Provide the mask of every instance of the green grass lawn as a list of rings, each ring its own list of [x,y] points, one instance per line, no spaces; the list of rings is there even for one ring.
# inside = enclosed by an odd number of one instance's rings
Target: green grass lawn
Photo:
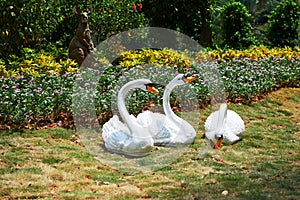
[[[27,130],[21,131],[0,131],[0,199],[152,199],[269,199],[300,199],[300,89],[284,88],[269,95],[263,100],[247,105],[229,104],[228,108],[238,112],[245,121],[246,129],[242,141],[233,145],[224,145],[219,151],[208,148],[202,138],[204,121],[210,113],[210,108],[202,110],[200,121],[201,128],[195,142],[176,162],[156,171],[134,174],[115,170],[102,164],[87,152],[76,135],[74,130],[60,129],[49,129],[34,131]]]

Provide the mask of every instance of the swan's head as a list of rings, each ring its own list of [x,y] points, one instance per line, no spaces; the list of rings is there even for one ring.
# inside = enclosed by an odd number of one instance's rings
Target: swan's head
[[[221,146],[223,139],[223,134],[215,134],[214,143],[214,148],[216,149],[220,149],[221,147]]]
[[[145,91],[151,92],[156,94],[160,93],[159,92],[155,87],[156,84],[152,83],[146,83],[148,84],[144,84],[140,86],[140,90],[141,89]]]
[[[197,77],[192,76],[188,73],[184,74],[178,74],[173,80],[175,84],[176,82],[176,85],[182,85],[186,83],[194,81],[196,78]]]

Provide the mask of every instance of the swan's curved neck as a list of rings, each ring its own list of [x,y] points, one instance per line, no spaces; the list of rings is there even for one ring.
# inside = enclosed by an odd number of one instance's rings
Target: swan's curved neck
[[[137,85],[139,85],[141,84],[135,81],[131,81],[124,85],[120,90],[118,94],[117,103],[118,101],[118,109],[121,117],[127,125],[130,130],[131,134],[136,126],[137,126],[135,122],[132,121],[129,113],[126,107],[125,100],[126,95],[129,90],[133,88],[136,88]]]
[[[220,106],[218,115],[217,128],[218,132],[221,128],[222,129],[224,122],[225,118],[226,120],[227,114],[227,104],[223,103],[225,104],[221,104]]]
[[[170,104],[170,97],[172,90],[178,85],[174,82],[172,81],[168,83],[165,88],[163,96],[163,107],[166,117],[175,121],[179,120],[180,119],[172,110]]]

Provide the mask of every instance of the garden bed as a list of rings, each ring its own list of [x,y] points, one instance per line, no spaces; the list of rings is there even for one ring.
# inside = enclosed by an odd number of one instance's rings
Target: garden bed
[[[218,55],[217,62],[212,60],[201,63],[195,64],[186,57],[173,51],[164,50],[160,53],[153,53],[157,57],[153,60],[162,60],[160,61],[150,61],[141,58],[144,56],[124,55],[120,62],[113,65],[108,65],[105,71],[98,76],[99,80],[95,91],[92,91],[87,98],[95,98],[95,104],[99,122],[103,124],[111,117],[111,98],[114,93],[115,86],[118,82],[118,78],[127,74],[136,67],[153,62],[154,67],[167,70],[174,67],[181,72],[188,72],[198,77],[197,81],[191,83],[201,107],[206,107],[210,102],[209,80],[205,80],[202,71],[204,65],[209,65],[213,63],[217,70],[220,78],[224,85],[226,100],[230,102],[248,104],[254,101],[261,99],[269,93],[283,87],[299,87],[300,77],[300,58],[297,53],[299,49],[295,51],[288,49],[289,51],[282,50],[272,51],[274,56],[261,47],[260,52],[257,48],[252,55],[255,53],[261,57],[249,58],[244,56],[251,54],[246,51],[243,53],[235,51],[234,56],[229,59],[228,55],[234,55],[230,50]],[[74,83],[79,77],[85,75],[78,73],[76,67],[72,61],[60,61],[61,64],[56,64],[53,58],[41,55],[35,59],[19,63],[24,67],[8,70],[2,66],[0,81],[0,129],[13,128],[61,127],[73,127],[72,111],[71,110]],[[136,92],[133,98],[128,98],[128,105],[130,112],[137,114],[146,106],[153,101],[160,104],[159,97],[150,96]],[[145,50],[137,53],[151,55],[154,50]],[[97,72],[91,71],[87,70],[88,75],[93,75]],[[121,66],[125,63],[130,64],[129,66]],[[261,52],[265,52],[266,56],[263,57]],[[166,72],[163,76],[169,76]],[[176,102],[174,97],[171,101]],[[135,59],[140,58],[139,62]],[[44,68],[38,68],[39,65]],[[179,106],[174,103],[173,106]],[[211,52],[207,54],[211,56]],[[220,60],[221,57],[225,58]]]

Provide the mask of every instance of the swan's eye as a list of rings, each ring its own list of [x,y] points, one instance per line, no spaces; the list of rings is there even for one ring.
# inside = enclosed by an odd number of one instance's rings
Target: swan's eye
[[[183,78],[186,78],[190,76],[190,73],[185,73],[183,76]]]

